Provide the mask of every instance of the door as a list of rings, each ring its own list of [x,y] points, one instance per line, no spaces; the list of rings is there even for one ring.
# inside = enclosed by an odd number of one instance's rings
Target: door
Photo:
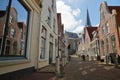
[[[49,45],[49,64],[53,63],[52,62],[53,56],[53,43],[50,42]]]

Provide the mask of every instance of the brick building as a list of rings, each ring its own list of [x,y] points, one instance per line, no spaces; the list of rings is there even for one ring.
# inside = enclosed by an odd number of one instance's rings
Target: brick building
[[[119,58],[120,54],[120,27],[119,29],[120,25],[120,6],[108,6],[106,2],[102,2],[100,6],[100,18],[99,33],[100,49],[100,53],[101,59],[104,59],[104,61],[109,62],[109,55],[111,59],[111,62],[115,63],[114,62],[116,58]],[[118,60],[119,62],[119,59]]]
[[[88,55],[89,55],[89,60],[93,59],[94,54],[92,53],[91,42],[93,38],[92,32],[98,29],[96,28],[98,27],[88,26],[90,27],[86,27],[84,28],[85,32],[85,41],[84,45],[85,49],[85,54]]]

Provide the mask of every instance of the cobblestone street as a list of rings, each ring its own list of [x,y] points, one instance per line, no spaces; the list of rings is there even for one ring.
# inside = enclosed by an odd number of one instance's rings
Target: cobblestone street
[[[72,56],[71,59],[70,63],[67,65],[66,64],[65,71],[65,75],[63,80],[120,80],[120,69],[113,68],[115,67],[111,65],[111,66],[109,65],[101,64],[97,62],[93,61],[89,62],[90,61],[81,61],[80,58],[76,57],[77,56]]]

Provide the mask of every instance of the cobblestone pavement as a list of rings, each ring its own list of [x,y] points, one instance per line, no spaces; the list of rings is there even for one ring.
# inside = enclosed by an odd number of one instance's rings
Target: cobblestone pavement
[[[78,57],[74,56],[73,55],[70,62],[67,66],[66,64],[65,71],[65,75],[63,79],[60,80],[120,80],[120,69],[114,68],[114,66],[107,65],[103,64],[98,64],[98,62],[92,61],[81,61]]]

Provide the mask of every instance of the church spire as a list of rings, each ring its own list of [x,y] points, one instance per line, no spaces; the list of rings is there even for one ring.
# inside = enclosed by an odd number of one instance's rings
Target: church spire
[[[89,27],[87,26],[91,27],[92,26],[91,23],[89,15],[88,8],[87,10],[86,21],[85,27]]]

